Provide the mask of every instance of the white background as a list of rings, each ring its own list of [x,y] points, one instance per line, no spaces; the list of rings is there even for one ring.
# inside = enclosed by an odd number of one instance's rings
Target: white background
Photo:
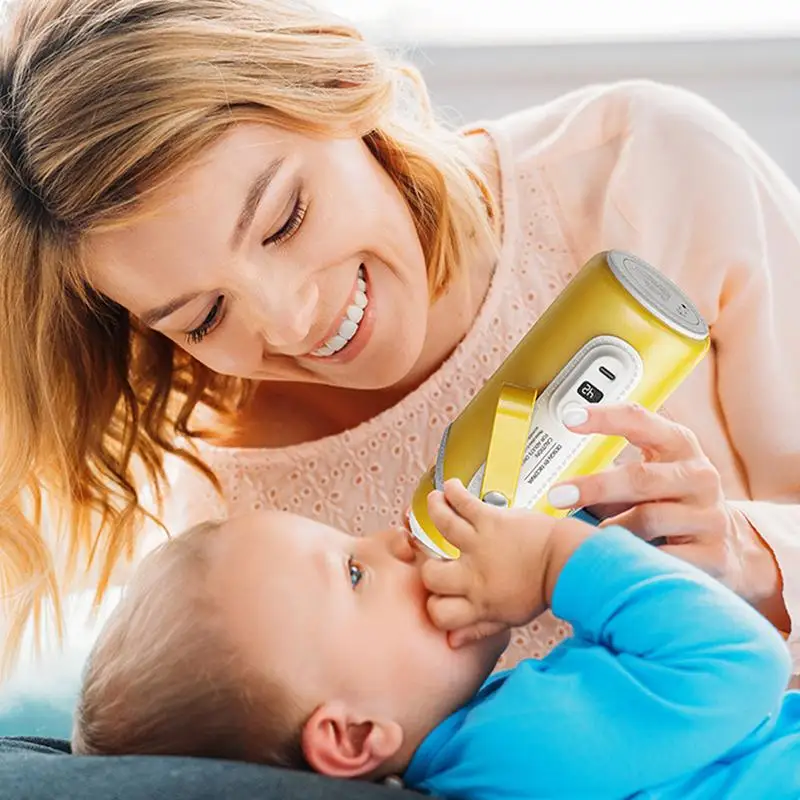
[[[667,36],[745,36],[800,33],[800,3],[796,0],[622,0],[322,0],[328,7],[382,35],[393,38],[409,38],[421,42],[527,42],[553,40],[622,39],[660,38]]]
[[[456,123],[492,117],[544,101],[588,83],[643,77],[684,86],[707,97],[740,123],[800,185],[800,0],[498,0],[323,0],[330,8],[362,25],[368,34],[400,48],[423,70],[436,105],[447,119]]]

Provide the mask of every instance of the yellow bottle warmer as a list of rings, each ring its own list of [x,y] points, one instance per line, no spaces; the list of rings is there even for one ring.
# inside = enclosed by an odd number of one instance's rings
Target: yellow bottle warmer
[[[570,404],[636,402],[655,411],[706,354],[710,343],[708,326],[690,299],[671,281],[637,256],[617,250],[596,254],[580,270],[471,401],[444,432],[435,465],[419,480],[409,512],[409,528],[420,544],[433,555],[454,559],[459,553],[438,531],[427,514],[427,495],[435,488],[441,488],[446,479],[456,477],[486,502],[505,507],[529,507],[557,517],[568,513],[548,505],[547,491],[554,483],[609,467],[626,443],[619,437],[574,434],[561,423],[563,409]]]

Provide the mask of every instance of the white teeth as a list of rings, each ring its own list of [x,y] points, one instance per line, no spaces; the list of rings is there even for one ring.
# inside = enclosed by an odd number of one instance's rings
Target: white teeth
[[[342,349],[346,345],[348,340],[344,338],[337,334],[333,338],[329,339],[325,346],[329,347],[334,353]]]
[[[354,305],[350,305],[347,310],[347,317],[355,323],[359,323],[363,317],[364,313],[363,309]]]
[[[326,357],[332,355],[342,349],[358,333],[359,325],[364,316],[364,310],[368,305],[366,273],[362,265],[358,271],[355,296],[351,305],[347,307],[346,316],[341,322],[337,333],[311,354],[318,357]]]
[[[338,335],[348,341],[353,338],[358,329],[358,325],[353,321],[348,318],[341,323],[339,330]]]

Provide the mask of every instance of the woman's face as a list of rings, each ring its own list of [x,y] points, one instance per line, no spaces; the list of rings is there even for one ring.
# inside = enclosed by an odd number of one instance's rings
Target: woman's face
[[[185,171],[147,200],[143,217],[122,228],[93,235],[89,241],[90,273],[96,289],[126,308],[144,324],[160,331],[216,372],[247,378],[315,382],[362,389],[387,387],[404,379],[419,358],[425,338],[429,301],[425,260],[410,212],[397,188],[360,139],[343,140],[314,138],[265,125],[241,124],[230,130]]]

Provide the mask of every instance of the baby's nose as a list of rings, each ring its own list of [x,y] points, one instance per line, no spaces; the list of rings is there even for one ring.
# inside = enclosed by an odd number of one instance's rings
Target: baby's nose
[[[411,542],[408,532],[401,529],[394,529],[391,533],[389,543],[390,551],[395,558],[406,563],[413,563],[417,556],[417,551]]]

